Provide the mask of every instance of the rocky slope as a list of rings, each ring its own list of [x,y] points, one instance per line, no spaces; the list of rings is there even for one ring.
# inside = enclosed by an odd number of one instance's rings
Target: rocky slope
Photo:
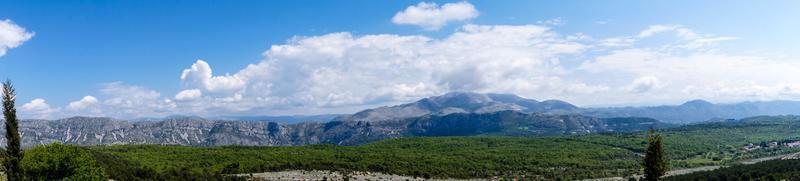
[[[532,99],[527,99],[511,94],[484,94],[465,92],[454,92],[439,96],[425,98],[415,102],[411,103],[394,106],[369,109],[347,116],[337,118],[337,120],[364,121],[377,121],[408,118],[430,115],[445,115],[455,113],[489,113],[510,110],[524,112],[542,112],[565,113],[576,112],[579,108],[571,104],[557,100],[549,100],[540,102]]]
[[[383,139],[407,136],[454,136],[477,135],[537,136],[548,135],[571,135],[618,131],[637,131],[646,129],[652,126],[660,126],[656,120],[641,118],[633,118],[603,119],[577,115],[558,115],[538,113],[524,113],[516,111],[501,111],[489,113],[457,113],[445,115],[431,115],[411,118],[376,121],[352,121],[308,122],[293,124],[287,124],[272,122],[207,120],[195,117],[172,117],[158,121],[129,121],[106,118],[78,117],[56,120],[25,120],[21,122],[22,145],[26,147],[55,142],[84,145],[129,144],[168,144],[202,146],[229,145],[251,145],[266,146],[315,144],[324,143],[342,145],[355,145]],[[5,140],[0,138],[0,143],[5,144]]]
[[[510,94],[484,94],[464,92],[456,92],[438,96],[425,98],[415,102],[401,105],[369,109],[347,116],[341,116],[334,120],[369,121],[376,121],[409,118],[430,115],[445,115],[453,113],[487,113],[510,110],[528,113],[544,112],[554,114],[578,114],[602,118],[623,117],[647,117],[656,119],[666,123],[684,124],[701,122],[713,119],[737,119],[754,116],[769,115],[800,114],[800,101],[772,101],[746,102],[723,104],[715,104],[702,100],[692,100],[680,105],[674,105],[643,107],[582,108],[563,101],[555,100],[538,101],[524,98]]]
[[[507,94],[482,94],[458,92],[424,99],[411,103],[365,110],[352,115],[339,116],[331,121],[317,122],[286,123],[266,121],[246,121],[210,120],[198,117],[173,116],[162,119],[141,119],[137,121],[130,121],[107,118],[77,117],[55,120],[25,120],[21,122],[22,144],[28,146],[58,142],[85,145],[118,144],[172,144],[201,146],[224,145],[297,145],[327,143],[341,145],[354,145],[382,139],[410,136],[506,135],[511,136],[571,135],[604,132],[621,132],[645,130],[650,127],[663,127],[672,125],[660,123],[657,119],[668,123],[688,123],[704,121],[714,118],[739,118],[759,115],[800,114],[800,102],[787,101],[749,102],[734,104],[714,104],[699,100],[692,101],[676,106],[601,108],[580,108],[565,102],[556,100],[538,101]],[[6,141],[0,137],[0,144]],[[634,117],[650,117],[654,119]],[[328,119],[333,116],[323,116]]]

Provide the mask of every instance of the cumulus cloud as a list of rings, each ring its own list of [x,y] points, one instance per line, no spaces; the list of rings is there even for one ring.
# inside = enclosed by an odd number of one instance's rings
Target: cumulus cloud
[[[662,83],[660,83],[659,79],[655,77],[651,76],[644,76],[646,77],[641,77],[636,79],[629,85],[624,87],[623,90],[630,93],[642,93],[649,92],[651,91],[662,87]]]
[[[107,107],[104,111],[110,115],[120,115],[126,117],[136,117],[140,115],[160,115],[171,114],[174,104],[170,101],[162,99],[159,92],[141,86],[127,85],[119,82],[115,82],[104,85],[100,92],[108,97],[103,101],[103,105]]]
[[[57,111],[57,109],[51,107],[44,99],[40,98],[36,98],[27,103],[23,104],[21,108],[22,113],[20,114],[23,116],[28,116],[34,118],[44,119],[45,118],[49,118],[51,113],[53,113]]]
[[[732,38],[701,33],[679,25],[654,25],[634,34],[609,37],[592,37],[586,34],[562,34],[545,25],[478,25],[468,24],[441,38],[418,35],[376,34],[359,35],[345,32],[291,38],[287,43],[272,45],[263,54],[263,59],[230,74],[216,75],[207,61],[197,60],[181,73],[182,89],[176,95],[164,97],[159,92],[144,87],[117,83],[104,85],[93,107],[101,109],[102,114],[117,117],[135,117],[180,114],[206,115],[347,113],[370,107],[397,104],[455,91],[512,93],[535,99],[560,99],[580,105],[615,105],[676,103],[699,98],[715,101],[729,101],[783,99],[800,99],[800,64],[791,61],[757,56],[751,56],[706,50],[715,48],[715,43]],[[659,34],[674,35],[656,38]],[[668,40],[652,42],[664,38]]]
[[[63,111],[57,114],[58,117],[81,116],[110,116],[104,112],[104,109],[111,109],[111,107],[108,107],[102,103],[99,99],[90,95],[86,95],[82,99],[70,102]],[[115,116],[122,116],[120,115],[112,115]]]
[[[99,102],[98,99],[92,96],[86,96],[81,99],[81,100],[70,102],[67,107],[67,109],[72,110],[83,110],[95,105]]]
[[[176,94],[174,98],[179,101],[191,100],[199,98],[202,96],[202,92],[198,89],[190,89],[186,90],[183,90]]]
[[[8,19],[0,20],[0,57],[6,54],[8,49],[15,48],[21,45],[26,41],[30,40],[34,35],[34,33],[28,32],[22,27],[16,24]]]
[[[183,70],[180,78],[184,81],[193,84],[197,85],[208,91],[214,92],[227,91],[238,89],[244,86],[244,80],[235,75],[213,76],[212,71],[208,63],[202,60],[198,60],[188,69]]]
[[[426,30],[438,30],[449,22],[469,20],[478,17],[479,13],[473,5],[465,1],[461,2],[453,3],[447,3],[440,6],[435,3],[430,2],[420,2],[419,4],[410,6],[404,10],[396,13],[392,19],[392,23],[399,24],[415,25],[421,27]]]
[[[205,105],[210,109],[219,108],[253,109],[266,108],[277,109],[307,107],[344,107],[402,102],[456,90],[467,91],[500,92],[546,92],[543,90],[555,90],[563,92],[590,92],[605,89],[558,78],[567,73],[558,62],[558,56],[582,53],[588,46],[552,31],[548,27],[536,25],[510,26],[467,25],[447,38],[435,39],[423,36],[405,36],[385,34],[357,36],[346,32],[307,37],[298,37],[286,44],[273,46],[264,53],[265,59],[259,63],[250,65],[235,74],[220,76],[210,75],[211,69],[205,62],[198,61],[180,77],[193,89],[214,90],[208,81],[215,78],[234,79],[237,83],[225,94],[221,93]]]
[[[443,39],[424,36],[405,36],[389,34],[359,35],[343,32],[305,37],[295,37],[285,44],[274,45],[264,53],[264,59],[233,74],[213,75],[211,66],[203,61],[197,61],[180,76],[187,88],[174,97],[176,109],[185,112],[200,112],[208,114],[225,113],[270,112],[317,109],[338,110],[345,108],[352,111],[371,106],[401,103],[453,91],[498,92],[513,93],[532,98],[545,99],[562,99],[579,104],[623,104],[646,100],[658,102],[704,98],[716,99],[709,95],[698,96],[687,86],[708,85],[717,81],[753,80],[762,85],[768,83],[760,80],[775,76],[767,74],[757,79],[741,72],[800,66],[782,64],[758,64],[768,60],[752,57],[717,54],[690,48],[694,40],[718,37],[699,33],[680,26],[652,27],[618,41],[629,45],[607,46],[608,38],[595,39],[584,34],[564,35],[542,25],[476,25],[468,24]],[[693,41],[669,41],[655,48],[639,48],[636,42],[670,30],[678,33],[677,39]],[[562,61],[577,57],[585,57],[583,61],[566,66]],[[789,95],[792,91],[767,91],[763,95]],[[216,92],[203,96],[203,91]],[[682,49],[682,53],[676,54],[675,49]]]
[[[630,94],[619,94],[623,99],[616,101],[620,103],[634,103],[638,101],[669,102],[676,102],[699,98],[715,101],[730,102],[750,100],[800,99],[800,94],[796,91],[800,83],[800,64],[793,61],[754,56],[732,55],[718,52],[696,51],[686,46],[686,51],[677,54],[667,49],[651,49],[631,48],[612,51],[607,54],[598,56],[592,60],[583,62],[579,69],[589,75],[608,77],[612,77],[623,80],[627,77],[641,77],[620,89]],[[658,94],[642,94],[657,90]]]

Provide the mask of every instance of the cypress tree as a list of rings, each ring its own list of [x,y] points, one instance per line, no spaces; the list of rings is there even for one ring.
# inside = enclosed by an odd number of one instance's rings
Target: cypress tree
[[[648,143],[645,150],[645,155],[643,164],[644,168],[644,180],[649,181],[655,181],[660,180],[660,177],[666,174],[667,169],[667,165],[664,153],[661,135],[658,134],[651,128],[648,134]]]
[[[23,176],[21,171],[20,162],[22,158],[22,154],[20,148],[20,137],[18,131],[18,120],[16,116],[15,102],[16,96],[15,91],[9,79],[3,83],[2,103],[3,105],[3,113],[5,121],[6,135],[6,155],[7,155],[5,164],[6,172],[8,179],[12,181],[21,180]]]

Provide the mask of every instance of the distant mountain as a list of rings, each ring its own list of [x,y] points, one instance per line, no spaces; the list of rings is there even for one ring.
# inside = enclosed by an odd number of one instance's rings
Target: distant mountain
[[[407,136],[456,136],[479,135],[530,136],[577,135],[596,133],[641,131],[651,127],[661,128],[675,126],[669,123],[695,123],[709,120],[722,121],[760,115],[800,114],[800,102],[788,101],[750,102],[731,104],[714,104],[699,99],[673,106],[601,108],[581,108],[566,102],[555,100],[538,101],[509,94],[483,94],[463,92],[456,92],[438,96],[426,98],[412,103],[364,110],[351,115],[291,116],[283,117],[263,116],[245,117],[226,117],[209,119],[193,116],[173,116],[156,119],[121,120],[109,118],[77,117],[55,120],[25,120],[21,122],[22,143],[27,146],[57,142],[87,145],[110,144],[175,144],[201,146],[224,145],[297,145],[326,143],[342,145],[353,145],[377,140]]]
[[[235,120],[247,120],[270,121],[285,123],[295,123],[307,121],[328,121],[332,120],[341,121],[381,121],[402,119],[433,115],[441,116],[456,113],[489,113],[509,110],[528,113],[577,114],[601,118],[624,117],[647,117],[656,119],[666,123],[685,124],[719,120],[734,119],[764,115],[778,115],[795,114],[800,115],[800,101],[769,101],[716,104],[703,100],[692,100],[679,105],[640,107],[582,108],[560,100],[551,100],[539,101],[525,98],[511,94],[503,94],[489,93],[485,94],[468,92],[453,92],[439,96],[435,96],[421,99],[415,102],[393,106],[387,106],[364,110],[351,115],[284,116],[240,116],[218,117],[214,119]]]
[[[430,115],[445,115],[455,113],[489,113],[510,110],[524,112],[544,112],[565,113],[576,112],[579,108],[569,103],[557,100],[549,100],[540,102],[532,99],[527,99],[511,94],[484,94],[465,92],[454,92],[439,96],[425,98],[415,102],[401,105],[369,109],[361,111],[349,116],[344,116],[336,119],[338,120],[361,121],[378,121],[409,118]]]
[[[254,145],[263,146],[315,144],[324,143],[343,145],[355,145],[383,139],[410,136],[458,136],[481,135],[532,136],[568,135],[580,135],[593,133],[641,131],[651,127],[669,126],[648,118],[614,118],[605,119],[576,115],[560,115],[541,113],[526,113],[508,110],[488,113],[457,113],[445,115],[430,115],[410,118],[379,121],[354,121],[306,122],[293,124],[259,121],[233,121],[211,120],[195,117],[172,117],[157,121],[128,121],[109,118],[77,117],[55,120],[25,120],[21,122],[20,131],[23,146],[27,147],[55,142],[84,145],[130,144],[168,144],[202,146],[229,145]],[[5,139],[0,139],[0,144],[5,144]]]
[[[800,102],[796,101],[774,101],[746,102],[726,104],[714,104],[704,100],[692,100],[680,105],[672,106],[636,107],[598,108],[585,108],[578,112],[574,113],[598,117],[650,117],[664,122],[682,124],[702,122],[712,120],[737,119],[748,117],[764,115],[783,115],[792,114],[796,115],[800,114]]]
[[[779,101],[745,102],[729,104],[716,104],[703,100],[692,100],[680,105],[669,106],[635,107],[587,108],[582,108],[560,100],[552,100],[540,101],[524,98],[510,94],[495,94],[491,93],[485,94],[465,92],[454,92],[443,95],[425,98],[412,103],[364,110],[351,115],[343,116],[333,119],[343,121],[379,121],[410,118],[431,115],[446,115],[454,113],[489,113],[510,110],[526,113],[577,114],[603,118],[620,117],[647,117],[656,119],[666,123],[685,124],[702,122],[712,120],[736,119],[753,116],[766,115],[800,114],[800,101]]]
[[[516,111],[501,111],[490,113],[458,113],[446,115],[432,115],[407,119],[408,134],[415,136],[460,136],[483,135],[524,136],[580,135],[596,133],[645,131],[650,128],[662,128],[671,127],[675,125],[664,124],[649,118],[598,118],[579,115],[536,113],[524,113]]]
[[[283,123],[291,124],[292,123],[309,122],[307,121],[325,122],[330,121],[338,117],[342,116],[346,116],[348,114],[321,114],[319,115],[300,115],[278,116],[223,116],[213,117],[213,119],[224,120],[229,120],[252,121],[267,121]]]

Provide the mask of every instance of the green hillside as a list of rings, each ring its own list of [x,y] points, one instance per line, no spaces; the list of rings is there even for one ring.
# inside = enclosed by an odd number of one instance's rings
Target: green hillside
[[[549,178],[578,179],[629,175],[638,169],[639,157],[637,153],[643,149],[645,138],[644,133],[607,134],[584,136],[556,137],[422,137],[385,140],[358,146],[313,145],[290,147],[248,147],[236,146],[214,147],[198,147],[143,145],[122,145],[89,147],[113,179],[117,175],[129,175],[134,171],[191,175],[262,172],[298,169],[304,170],[371,171],[395,174],[439,178],[483,178],[495,176],[541,176]],[[800,118],[792,116],[779,117],[757,117],[731,123],[713,123],[688,126],[659,131],[664,135],[667,156],[672,159],[671,168],[679,168],[711,165],[728,164],[735,160],[794,152],[799,149],[782,147],[744,152],[740,147],[746,143],[791,140],[800,137]],[[128,162],[122,166],[113,162]],[[114,168],[110,167],[133,167],[129,168]]]

